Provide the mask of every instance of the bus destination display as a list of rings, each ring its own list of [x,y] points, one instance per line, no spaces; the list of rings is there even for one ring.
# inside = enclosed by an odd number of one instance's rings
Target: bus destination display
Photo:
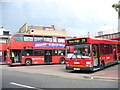
[[[68,44],[74,44],[87,42],[87,39],[86,38],[82,38],[80,39],[68,40]]]

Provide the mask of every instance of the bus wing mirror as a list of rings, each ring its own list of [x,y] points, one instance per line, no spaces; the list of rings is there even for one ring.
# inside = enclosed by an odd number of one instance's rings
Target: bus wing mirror
[[[70,61],[72,58],[71,56]]]

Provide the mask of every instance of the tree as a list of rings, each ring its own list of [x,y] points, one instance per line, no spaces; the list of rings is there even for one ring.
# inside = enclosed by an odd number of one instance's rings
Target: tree
[[[77,38],[75,35],[73,38]]]
[[[115,10],[118,12],[118,19],[120,19],[120,2],[119,0],[118,4],[113,4],[112,7],[116,9]]]

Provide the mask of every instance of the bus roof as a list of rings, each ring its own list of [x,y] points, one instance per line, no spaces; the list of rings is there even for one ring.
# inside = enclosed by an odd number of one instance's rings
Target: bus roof
[[[40,36],[49,36],[58,37],[62,37],[71,38],[73,38],[69,36],[65,36],[55,35],[47,35],[37,34],[33,34],[21,33],[14,33],[13,36],[18,34],[21,35],[27,35]]]
[[[106,39],[93,38],[87,37],[83,37],[79,38],[76,38],[68,39],[65,41],[74,40],[78,40],[84,38],[82,39],[87,39],[87,42],[83,42],[84,43],[100,43],[113,44],[120,44],[120,41],[118,41]],[[75,44],[79,44],[80,43],[75,43]],[[66,43],[68,44],[67,41]],[[81,43],[82,43],[81,41],[80,44]]]

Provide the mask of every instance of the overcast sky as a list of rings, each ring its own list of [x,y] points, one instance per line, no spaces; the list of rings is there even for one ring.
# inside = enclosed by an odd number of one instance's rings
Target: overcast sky
[[[88,32],[92,33],[97,31],[106,26],[117,27],[118,21],[118,15],[114,8],[112,8],[112,4],[117,3],[118,3],[119,0],[23,0],[2,0],[0,3],[0,11],[2,12],[0,15],[0,21],[2,21],[2,23],[0,23],[0,26],[2,26],[6,29],[10,30],[11,33],[14,33],[18,31],[21,26],[25,23],[29,24],[30,25],[49,26],[53,25],[57,28],[65,29],[67,31],[67,35],[72,36],[80,36],[81,34],[85,34]]]

